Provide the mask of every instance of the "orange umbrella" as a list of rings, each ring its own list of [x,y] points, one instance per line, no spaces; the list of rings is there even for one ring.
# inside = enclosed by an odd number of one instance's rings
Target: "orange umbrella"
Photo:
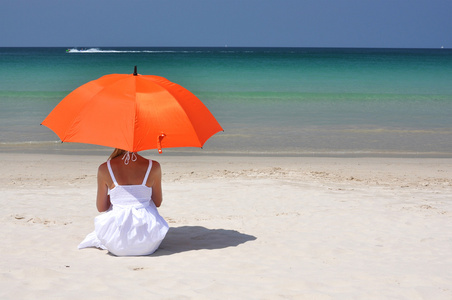
[[[223,129],[203,103],[193,94],[181,86],[159,76],[137,74],[135,70],[134,74],[111,74],[89,82],[76,89],[63,99],[50,113],[42,123],[56,133],[63,142],[76,142],[93,144],[118,148],[133,152],[152,149],[158,149],[161,154],[161,148],[184,147],[201,147],[213,135]]]

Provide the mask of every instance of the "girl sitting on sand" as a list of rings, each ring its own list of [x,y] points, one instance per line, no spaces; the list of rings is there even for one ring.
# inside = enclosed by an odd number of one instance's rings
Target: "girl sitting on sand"
[[[89,247],[96,247],[107,250],[114,255],[123,256],[149,255],[156,251],[168,231],[168,223],[159,215],[157,208],[162,204],[161,170],[158,162],[146,159],[140,155],[119,149],[115,149],[107,162],[99,166],[98,173],[97,209],[101,212],[107,212],[96,217],[94,221],[96,229],[86,237],[78,247],[79,249]]]

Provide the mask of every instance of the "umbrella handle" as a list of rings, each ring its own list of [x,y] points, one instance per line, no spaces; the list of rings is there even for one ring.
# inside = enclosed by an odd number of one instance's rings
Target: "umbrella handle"
[[[166,136],[164,133],[161,133],[157,138],[157,148],[160,155],[162,153],[161,144],[162,139]]]

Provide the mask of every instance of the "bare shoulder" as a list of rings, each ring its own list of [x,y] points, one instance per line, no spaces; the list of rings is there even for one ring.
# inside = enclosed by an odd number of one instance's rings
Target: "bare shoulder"
[[[159,163],[160,162],[158,162],[154,160],[152,160],[152,171],[156,171],[160,172],[161,171],[161,167]]]
[[[156,161],[152,160],[152,164],[151,173],[153,177],[156,176],[161,177],[161,168],[160,164]]]
[[[98,168],[98,176],[104,176],[108,174],[109,173],[108,170],[107,162],[105,162],[101,164]]]
[[[100,164],[98,169],[99,171],[103,170],[107,170],[108,169],[107,164],[107,162],[102,163],[101,166]]]

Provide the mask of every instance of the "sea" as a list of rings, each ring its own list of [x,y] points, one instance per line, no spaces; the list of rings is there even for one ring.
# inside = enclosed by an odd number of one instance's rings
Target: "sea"
[[[187,88],[205,104],[225,130],[210,138],[202,149],[192,148],[164,149],[163,154],[297,156],[321,156],[372,157],[376,156],[403,157],[452,157],[452,49],[286,48],[234,48],[230,47],[210,48],[131,48],[111,47],[87,48],[0,48],[0,152],[38,153],[102,153],[111,151],[106,147],[62,142],[49,128],[39,125],[49,112],[70,92],[85,83],[111,73],[131,74],[136,64],[140,74],[162,76]]]

